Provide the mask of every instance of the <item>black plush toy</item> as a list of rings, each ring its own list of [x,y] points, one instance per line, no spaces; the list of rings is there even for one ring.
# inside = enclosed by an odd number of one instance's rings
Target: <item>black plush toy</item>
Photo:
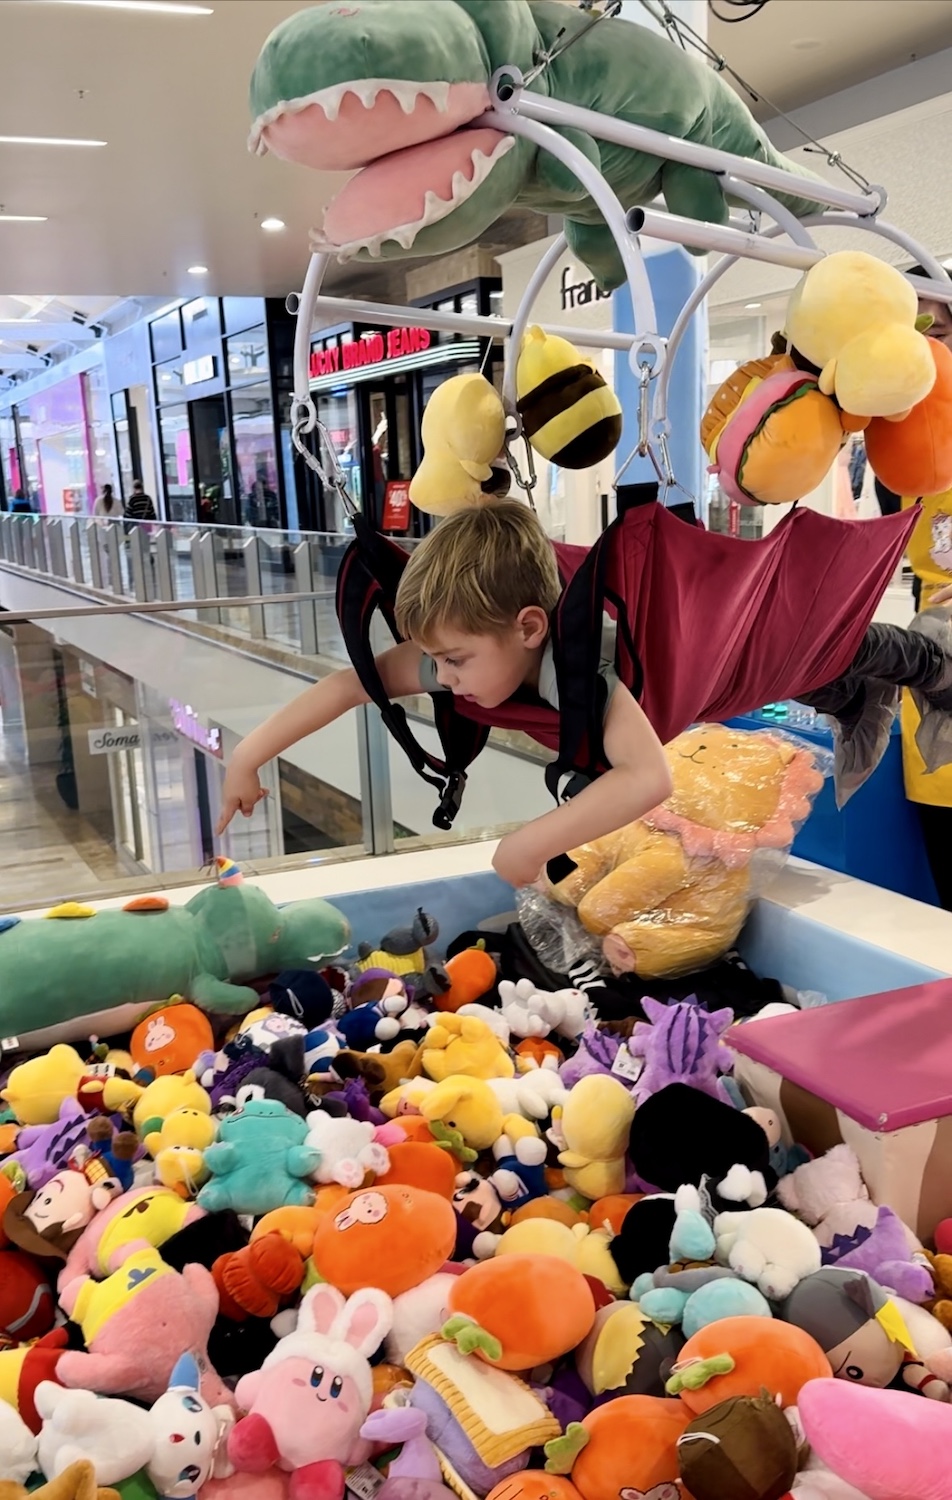
[[[334,993],[324,976],[311,970],[284,970],[269,985],[266,998],[275,1011],[300,1021],[308,1031],[322,1026],[331,1016],[334,1004]]]

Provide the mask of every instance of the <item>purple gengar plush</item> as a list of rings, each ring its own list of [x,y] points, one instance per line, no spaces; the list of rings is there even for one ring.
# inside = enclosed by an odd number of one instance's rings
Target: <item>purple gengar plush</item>
[[[61,1106],[58,1120],[51,1124],[23,1127],[18,1131],[13,1159],[23,1168],[30,1189],[38,1190],[47,1184],[57,1173],[66,1168],[80,1145],[88,1145],[87,1128],[90,1118],[75,1099],[66,1099]]]
[[[610,1074],[620,1044],[619,1039],[609,1033],[600,1031],[596,1024],[589,1024],[584,1028],[576,1053],[559,1067],[560,1080],[567,1089],[571,1089],[581,1078],[591,1074]],[[622,1077],[619,1081],[626,1082]]]
[[[860,1226],[854,1235],[835,1235],[832,1245],[822,1250],[823,1264],[867,1273],[886,1290],[912,1303],[921,1304],[934,1295],[933,1279],[928,1269],[912,1259],[906,1230],[902,1222],[890,1208],[880,1205],[875,1226],[871,1230]]]
[[[628,1044],[630,1055],[644,1059],[644,1067],[633,1091],[638,1104],[673,1083],[681,1083],[708,1094],[733,1107],[734,1101],[718,1075],[733,1068],[733,1055],[720,1039],[735,1020],[729,1008],[709,1013],[699,1005],[695,996],[668,1006],[647,997],[641,1002],[648,1020],[637,1024]]]

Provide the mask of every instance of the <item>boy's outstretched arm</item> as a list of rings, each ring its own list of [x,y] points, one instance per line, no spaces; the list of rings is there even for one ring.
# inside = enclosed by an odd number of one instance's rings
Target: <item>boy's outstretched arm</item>
[[[239,810],[247,818],[266,793],[261,787],[258,774],[261,767],[296,743],[339,718],[349,710],[369,701],[354,669],[348,668],[332,673],[314,683],[245,737],[236,748],[230,760],[223,785],[222,810],[216,831],[219,836]],[[391,700],[422,693],[420,681],[421,649],[410,642],[404,642],[381,654],[376,660],[384,687]]]
[[[624,686],[616,686],[604,723],[604,749],[612,768],[567,802],[502,838],[492,862],[497,873],[516,888],[536,882],[550,859],[621,828],[656,807],[672,793],[671,777],[663,747],[638,703]]]

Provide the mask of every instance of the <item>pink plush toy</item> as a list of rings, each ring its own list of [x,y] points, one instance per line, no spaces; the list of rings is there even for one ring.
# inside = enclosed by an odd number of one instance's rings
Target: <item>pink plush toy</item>
[[[218,1293],[211,1273],[199,1264],[188,1264],[180,1274],[165,1264],[151,1246],[131,1253],[120,1268],[101,1283],[84,1277],[59,1290],[63,1311],[81,1327],[88,1352],[66,1351],[56,1366],[56,1379],[65,1386],[90,1390],[103,1395],[120,1395],[152,1404],[167,1390],[174,1367],[185,1352],[193,1354],[201,1374],[200,1391],[210,1406],[233,1406],[235,1401],[208,1361],[207,1341],[218,1312]]]
[[[947,1500],[951,1492],[949,1453],[952,1440],[952,1408],[946,1403],[910,1397],[904,1392],[860,1386],[840,1379],[819,1379],[807,1383],[800,1391],[798,1402],[799,1423],[812,1450],[831,1471],[871,1500]]]
[[[170,1189],[162,1187],[137,1187],[123,1194],[98,1212],[71,1249],[66,1264],[58,1278],[59,1291],[85,1276],[102,1277],[118,1269],[132,1249],[150,1245],[158,1247],[182,1229],[205,1216],[205,1211],[186,1201]]]
[[[328,1284],[318,1284],[307,1293],[301,1305],[296,1331],[283,1338],[265,1360],[261,1369],[242,1377],[235,1391],[239,1405],[249,1413],[234,1426],[228,1438],[228,1456],[236,1470],[263,1473],[275,1466],[291,1473],[289,1500],[343,1500],[345,1467],[363,1463],[371,1449],[359,1433],[373,1402],[373,1380],[368,1358],[380,1345],[392,1325],[392,1300],[376,1288],[360,1289],[349,1300]]]

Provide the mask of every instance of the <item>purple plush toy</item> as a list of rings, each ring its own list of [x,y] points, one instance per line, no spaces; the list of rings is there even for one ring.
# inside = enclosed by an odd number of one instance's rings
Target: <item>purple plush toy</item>
[[[58,1120],[52,1124],[22,1127],[18,1132],[13,1157],[25,1173],[29,1187],[37,1191],[47,1184],[57,1173],[66,1168],[80,1146],[90,1146],[88,1131],[90,1118],[75,1099],[66,1099],[61,1106]]]
[[[835,1235],[831,1245],[822,1249],[823,1264],[865,1272],[888,1291],[910,1302],[921,1304],[934,1295],[933,1279],[927,1267],[912,1258],[907,1232],[902,1222],[891,1209],[884,1205],[879,1207],[875,1227],[858,1226],[853,1235]]]
[[[619,1039],[610,1033],[601,1031],[595,1023],[590,1023],[584,1028],[576,1053],[559,1068],[560,1080],[567,1089],[571,1089],[580,1079],[590,1074],[610,1074],[620,1045]],[[619,1078],[624,1083],[626,1079]]]
[[[734,1101],[719,1075],[733,1068],[733,1056],[721,1039],[734,1020],[733,1011],[725,1009],[709,1013],[693,997],[667,1006],[647,996],[641,1003],[650,1023],[637,1023],[628,1044],[630,1055],[644,1059],[644,1066],[633,1091],[638,1104],[673,1083],[685,1084],[734,1107]]]

